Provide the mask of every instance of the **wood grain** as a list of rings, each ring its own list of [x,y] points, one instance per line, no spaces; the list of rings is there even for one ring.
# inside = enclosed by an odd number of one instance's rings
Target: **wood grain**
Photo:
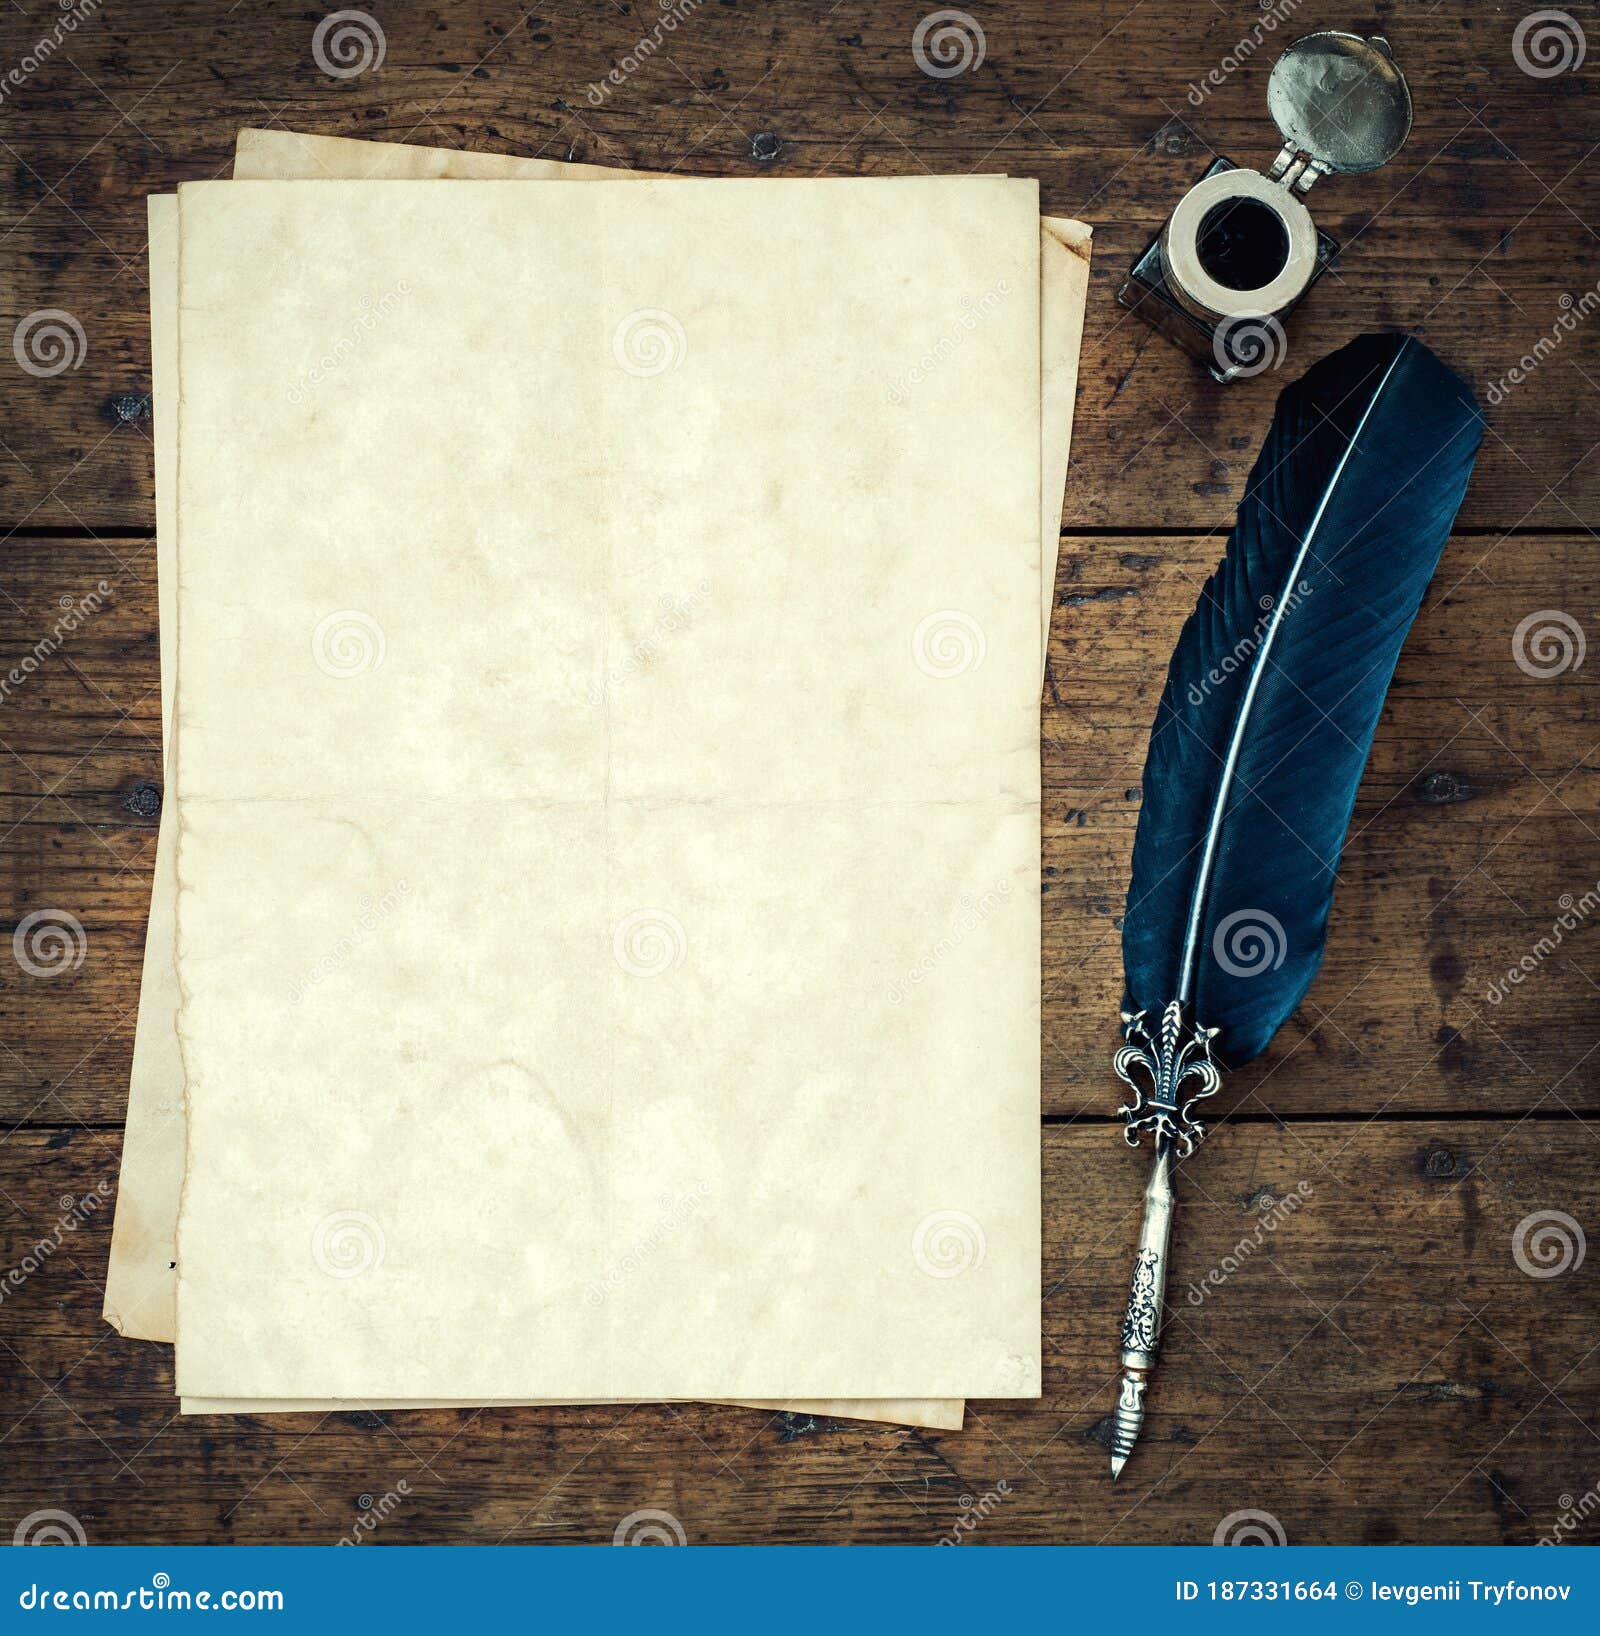
[[[1595,1258],[1551,1277],[1531,1278],[1515,1262],[1518,1224],[1539,1210],[1594,1215],[1595,1131],[1576,1122],[1463,1121],[1222,1128],[1185,1170],[1171,1319],[1144,1444],[1115,1489],[1108,1480],[1105,1424],[1142,1161],[1109,1130],[1049,1129],[1045,1135],[1045,1396],[1036,1404],[973,1403],[962,1433],[919,1432],[695,1406],[174,1419],[169,1349],[118,1339],[98,1318],[109,1211],[59,1235],[56,1225],[116,1171],[116,1137],[72,1131],[21,1133],[0,1147],[0,1254],[8,1268],[38,1264],[0,1304],[0,1448],[7,1519],[50,1505],[72,1511],[94,1541],[332,1542],[355,1527],[363,1496],[404,1493],[377,1533],[385,1543],[608,1541],[621,1519],[647,1506],[671,1510],[694,1541],[935,1542],[975,1515],[981,1542],[1206,1541],[1237,1510],[1267,1510],[1295,1543],[1413,1540],[1531,1543],[1555,1528],[1563,1495],[1582,1495],[1592,1478],[1600,1366],[1591,1317],[1600,1287]],[[35,1241],[60,1237],[60,1248],[40,1258]]]
[[[1600,768],[1593,661],[1541,677],[1515,659],[1516,631],[1553,613],[1596,632],[1600,319],[1582,299],[1596,284],[1595,73],[1529,76],[1511,51],[1519,12],[1460,3],[1351,13],[1313,0],[1214,89],[1190,91],[1262,18],[1252,1],[1145,0],[1131,8],[1032,0],[982,7],[983,63],[951,79],[921,73],[910,49],[920,7],[707,0],[609,91],[588,90],[650,33],[660,7],[568,0],[526,14],[481,0],[382,10],[384,63],[349,80],[321,73],[311,51],[320,8],[130,0],[99,9],[4,98],[0,180],[0,341],[41,309],[72,314],[85,351],[57,375],[7,367],[0,475],[0,931],[42,908],[67,911],[85,927],[83,963],[52,980],[0,965],[0,1526],[45,1506],[72,1510],[95,1541],[335,1541],[398,1492],[382,1540],[602,1540],[641,1507],[672,1510],[692,1540],[935,1541],[977,1517],[979,1541],[1207,1540],[1235,1511],[1268,1510],[1292,1541],[1536,1541],[1592,1483],[1600,1393],[1593,1257],[1550,1278],[1525,1273],[1530,1216],[1599,1220],[1600,990]],[[143,197],[225,171],[241,124],[611,162],[686,175],[880,175],[1001,170],[1040,178],[1044,208],[1094,223],[1095,255],[1044,708],[1045,1397],[1036,1405],[975,1404],[962,1434],[925,1433],[698,1407],[177,1420],[167,1350],[117,1339],[98,1319],[161,789]],[[1354,817],[1323,974],[1267,1056],[1228,1085],[1218,1129],[1185,1173],[1171,1316],[1147,1441],[1115,1490],[1106,1482],[1105,1415],[1143,1163],[1109,1126],[1120,912],[1146,736],[1169,647],[1217,555],[1281,381],[1356,332],[1384,324],[1414,329],[1479,385],[1490,431],[1456,535],[1399,667]],[[1404,153],[1375,175],[1321,181],[1309,203],[1344,253],[1295,318],[1277,371],[1221,389],[1112,300],[1125,269],[1214,153],[1261,165],[1277,147],[1264,102],[1269,62],[1293,33],[1382,26],[1412,82],[1418,118]],[[59,7],[0,7],[0,66],[34,56]],[[66,604],[105,603],[55,643]],[[1538,345],[1544,357],[1520,384],[1507,373]]]
[[[1596,758],[1596,672],[1582,668],[1539,679],[1516,665],[1512,637],[1521,619],[1548,606],[1592,607],[1591,543],[1581,535],[1535,537],[1526,549],[1496,550],[1481,536],[1456,537],[1401,661],[1351,827],[1325,965],[1310,995],[1264,1059],[1232,1080],[1221,1106],[1247,1118],[1360,1111],[1511,1111],[1600,1108],[1600,1077],[1588,1063],[1600,1040],[1600,896],[1541,954],[1564,905],[1600,892],[1600,758]],[[15,613],[0,636],[0,682],[52,631],[63,597],[75,602],[103,581],[115,594],[0,702],[0,819],[12,830],[0,858],[0,880],[17,919],[39,908],[65,909],[86,927],[89,948],[79,968],[47,983],[0,964],[0,990],[17,1025],[0,1060],[0,1117],[115,1125],[122,1118],[162,781],[153,543],[83,540],[16,538],[7,546]],[[1117,1099],[1107,1068],[1120,1000],[1120,918],[1146,742],[1166,656],[1223,542],[1211,536],[1164,537],[1140,543],[1069,535],[1063,542],[1044,715],[1044,1112],[1109,1115]]]
[[[227,171],[236,129],[248,124],[608,162],[687,175],[878,175],[999,169],[1040,178],[1045,209],[1090,220],[1097,238],[1068,515],[1071,526],[1214,527],[1227,521],[1270,413],[1275,377],[1221,389],[1113,303],[1116,283],[1214,153],[1263,166],[1279,145],[1264,102],[1267,72],[1289,28],[1194,106],[1189,89],[1256,25],[1261,12],[1247,0],[1197,10],[1189,0],[1147,0],[1130,8],[1041,0],[983,8],[984,62],[949,80],[922,74],[909,47],[917,13],[898,6],[721,0],[700,5],[622,86],[593,105],[588,89],[654,25],[654,8],[571,0],[523,16],[483,0],[389,11],[382,67],[343,81],[321,74],[311,52],[317,12],[291,6],[133,0],[100,10],[6,105],[7,202],[0,256],[0,321],[6,333],[31,310],[64,308],[83,324],[89,361],[52,379],[14,376],[0,468],[0,517],[12,525],[112,528],[151,521],[143,196]],[[1309,202],[1345,253],[1295,319],[1286,369],[1297,369],[1366,327],[1408,326],[1486,390],[1559,322],[1561,298],[1592,289],[1600,167],[1584,163],[1595,137],[1592,75],[1536,79],[1518,69],[1511,45],[1517,12],[1456,4],[1400,10],[1388,27],[1415,90],[1416,124],[1404,151],[1383,171],[1321,182]],[[1600,503],[1593,419],[1578,413],[1600,372],[1600,327],[1584,323],[1498,405],[1462,522],[1492,528],[1589,526]],[[0,60],[20,59],[50,16],[0,16]],[[1349,7],[1309,0],[1292,17],[1292,33],[1353,26]]]

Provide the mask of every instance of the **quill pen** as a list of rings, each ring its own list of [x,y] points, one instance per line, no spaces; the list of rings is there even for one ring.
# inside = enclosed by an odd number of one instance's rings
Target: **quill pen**
[[[1350,342],[1282,391],[1224,554],[1179,637],[1151,733],[1123,929],[1125,1042],[1113,1067],[1133,1093],[1122,1113],[1130,1146],[1151,1134],[1154,1156],[1121,1341],[1122,1372],[1112,1431],[1111,1475],[1118,1476],[1143,1426],[1145,1389],[1158,1347],[1173,1209],[1172,1171],[1205,1134],[1193,1109],[1219,1088],[1221,1068],[1242,1066],[1260,1054],[1304,995],[1320,965],[1341,848],[1392,672],[1462,501],[1483,428],[1471,390],[1414,337],[1375,333]]]

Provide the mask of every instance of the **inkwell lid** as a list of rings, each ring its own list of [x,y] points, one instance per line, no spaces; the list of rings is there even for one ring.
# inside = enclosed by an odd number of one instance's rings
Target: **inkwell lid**
[[[1392,58],[1386,39],[1329,31],[1307,35],[1287,47],[1271,70],[1268,88],[1268,107],[1287,144],[1272,168],[1273,178],[1304,193],[1321,173],[1364,173],[1384,165],[1403,146],[1412,125],[1412,104],[1406,80]]]

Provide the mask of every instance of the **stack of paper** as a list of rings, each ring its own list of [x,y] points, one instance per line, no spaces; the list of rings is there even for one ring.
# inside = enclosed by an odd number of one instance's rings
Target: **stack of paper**
[[[652,181],[594,168],[246,131],[234,178],[150,201],[165,792],[106,1314],[124,1334],[177,1342],[178,1389],[191,1413],[393,1404],[716,1398],[957,1426],[963,1399],[1039,1393],[1038,703],[1087,272],[1087,229],[1038,219],[1036,184],[998,178],[843,181]]]

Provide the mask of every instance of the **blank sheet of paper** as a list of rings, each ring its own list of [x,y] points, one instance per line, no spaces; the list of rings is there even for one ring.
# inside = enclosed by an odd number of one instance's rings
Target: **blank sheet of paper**
[[[1037,1014],[1038,223],[1028,183],[854,184],[219,186],[184,190],[178,747],[184,796],[178,932],[193,1149],[181,1240],[181,1389],[202,1396],[1030,1396],[1038,1385]],[[894,382],[934,348],[973,291],[995,290],[981,321],[887,408]]]

